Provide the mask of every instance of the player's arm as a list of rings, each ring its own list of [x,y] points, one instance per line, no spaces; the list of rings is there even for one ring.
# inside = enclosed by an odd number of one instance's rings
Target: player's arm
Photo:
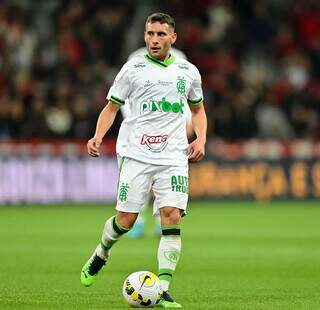
[[[192,115],[189,104],[185,106],[185,110],[186,122],[186,130],[188,139],[190,139],[194,136],[194,132],[192,124]]]
[[[189,160],[194,162],[199,161],[204,157],[205,153],[206,134],[207,130],[207,119],[203,103],[202,103],[198,105],[190,105],[192,116],[192,124],[194,132],[195,132],[196,138],[190,145],[189,143],[188,152]]]
[[[89,155],[95,157],[99,157],[99,147],[101,144],[103,138],[112,125],[115,119],[117,113],[120,107],[124,104],[129,92],[130,86],[130,81],[128,77],[128,62],[122,68],[115,78],[114,82],[110,88],[108,93],[106,97],[109,100],[108,103],[101,112],[97,122],[95,134],[93,138],[88,141],[87,147]]]
[[[97,121],[95,134],[93,138],[88,141],[87,146],[88,154],[94,157],[98,157],[100,155],[99,150],[99,148],[101,144],[103,138],[108,131],[112,125],[115,119],[117,113],[119,109],[119,105],[109,100],[108,103],[100,113],[100,114]]]

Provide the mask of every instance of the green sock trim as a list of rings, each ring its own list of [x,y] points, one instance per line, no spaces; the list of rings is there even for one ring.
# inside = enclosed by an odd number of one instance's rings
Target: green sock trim
[[[179,225],[167,225],[169,226],[164,226],[160,227],[162,228],[162,236],[180,236],[181,232],[180,227]]]
[[[168,225],[164,226],[161,226],[162,231],[163,230],[172,229],[179,229],[180,227],[180,225]]]
[[[116,244],[117,240],[112,240],[114,241],[108,241],[107,244],[104,244],[101,240],[101,243],[100,243],[103,250],[107,252],[108,251],[109,251],[114,244],[115,242]]]
[[[159,269],[159,274],[163,273],[167,273],[172,275],[174,272],[174,271],[175,270],[166,268],[163,268]]]
[[[158,276],[160,280],[165,280],[170,282],[171,281],[173,276],[174,270],[170,269],[159,269],[159,271]]]
[[[113,227],[117,234],[122,235],[128,232],[130,229],[124,227],[119,224],[116,219],[116,216],[114,216],[112,221]]]
[[[172,275],[162,274],[157,277],[161,280],[164,280],[170,282],[172,279]]]

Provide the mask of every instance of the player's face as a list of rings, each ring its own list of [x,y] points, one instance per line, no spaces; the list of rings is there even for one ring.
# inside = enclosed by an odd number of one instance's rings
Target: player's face
[[[149,55],[157,59],[164,61],[169,57],[171,45],[176,41],[177,36],[172,27],[167,24],[166,23],[162,24],[158,22],[148,23],[146,26],[146,30],[144,34],[144,37]]]

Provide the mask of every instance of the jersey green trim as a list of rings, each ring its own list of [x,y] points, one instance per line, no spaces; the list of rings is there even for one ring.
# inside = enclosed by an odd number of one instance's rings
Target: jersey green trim
[[[203,101],[203,100],[202,96],[201,98],[194,100],[188,99],[188,103],[194,106],[200,105]]]
[[[125,158],[126,157],[122,157],[120,160],[120,166],[119,169],[121,173],[123,166]]]
[[[118,98],[114,96],[111,96],[110,99],[112,101],[115,103],[120,106],[124,105],[125,101]]]
[[[162,61],[154,58],[152,57],[148,54],[146,54],[145,57],[149,62],[159,65],[159,66],[164,68],[167,67],[173,63],[175,59],[174,55],[170,55],[170,56],[166,61]]]

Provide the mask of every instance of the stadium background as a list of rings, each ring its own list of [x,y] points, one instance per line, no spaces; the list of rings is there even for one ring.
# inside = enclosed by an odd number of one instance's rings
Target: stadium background
[[[126,248],[130,248],[131,242],[124,240],[115,251],[114,273],[110,279],[116,283],[110,290],[102,280],[95,291],[96,300],[92,305],[89,294],[78,288],[77,276],[88,250],[95,244],[104,220],[112,211],[112,205],[116,197],[118,171],[115,158],[115,139],[122,120],[119,114],[103,146],[103,156],[98,160],[86,156],[86,141],[93,133],[97,117],[105,102],[105,95],[119,69],[131,52],[143,45],[142,33],[146,16],[155,11],[165,11],[176,18],[178,38],[177,45],[199,69],[202,75],[208,121],[207,155],[204,162],[190,166],[190,216],[185,219],[185,252],[174,288],[187,309],[319,309],[320,257],[319,200],[320,192],[320,3],[315,0],[244,0],[160,1],[59,1],[3,0],[0,4],[0,172],[1,292],[0,309],[30,308],[36,309],[105,309],[105,301],[112,304],[106,309],[119,309],[122,302],[118,290],[125,275],[138,269],[156,269],[153,254],[157,240],[152,234],[151,226],[145,240],[135,241],[129,258]],[[196,243],[199,255],[194,255],[192,248]],[[81,225],[83,221],[90,223],[88,228]],[[140,251],[146,256],[141,260]],[[197,262],[197,270],[191,267]]]

